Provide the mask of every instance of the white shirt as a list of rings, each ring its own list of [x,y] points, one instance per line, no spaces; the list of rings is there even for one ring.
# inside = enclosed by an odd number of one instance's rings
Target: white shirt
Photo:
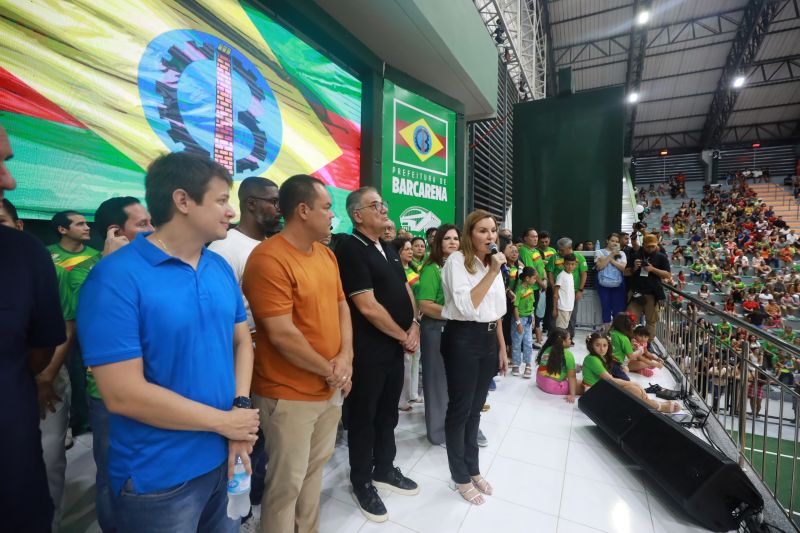
[[[496,321],[504,316],[506,312],[506,302],[504,285],[501,274],[497,274],[484,298],[476,309],[473,305],[471,298],[471,291],[484,277],[489,269],[476,258],[475,262],[476,272],[472,274],[468,272],[464,264],[464,254],[458,250],[449,256],[442,269],[442,283],[445,300],[445,304],[441,313],[443,318],[451,320],[470,321],[485,323]]]
[[[212,242],[207,248],[222,256],[231,267],[238,282],[241,290],[242,279],[246,263],[249,256],[255,247],[262,242],[251,238],[236,229],[232,229],[227,232],[226,238]],[[250,306],[245,296],[244,303],[247,315],[247,322],[251,332],[255,332],[255,325]]]
[[[574,283],[574,277],[572,273],[568,273],[564,270],[562,270],[557,277],[555,281],[556,286],[558,286],[558,299],[557,306],[559,310],[570,311],[574,309],[575,294]]]

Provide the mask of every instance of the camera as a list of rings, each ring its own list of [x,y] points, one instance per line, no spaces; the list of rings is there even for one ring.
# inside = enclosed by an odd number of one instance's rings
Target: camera
[[[649,264],[649,260],[646,258],[642,258],[641,261],[641,265],[642,267],[650,265]]]
[[[621,255],[618,253],[613,256],[613,259],[617,260],[621,259]]]

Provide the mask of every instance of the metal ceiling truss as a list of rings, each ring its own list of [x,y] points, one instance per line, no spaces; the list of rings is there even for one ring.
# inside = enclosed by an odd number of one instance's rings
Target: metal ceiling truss
[[[761,123],[732,126],[728,127],[722,132],[720,146],[730,147],[740,144],[745,144],[755,142],[767,142],[775,140],[795,140],[800,138],[800,120],[787,120],[768,123]],[[638,136],[634,140],[633,155],[641,155],[667,148],[671,153],[677,149],[696,151],[702,147],[701,140],[702,130],[686,131]]]
[[[740,25],[732,44],[703,128],[701,145],[708,147],[718,145],[726,125],[735,105],[739,92],[731,86],[733,81],[737,76],[743,75],[741,69],[754,61],[763,40],[768,31],[769,26],[779,9],[793,0],[750,0],[745,8]]]
[[[792,56],[761,61],[753,63],[749,66],[749,73],[745,74],[746,80],[746,88],[771,85],[800,79],[800,55]]]
[[[800,120],[789,120],[770,123],[742,125],[733,126],[726,128],[721,138],[721,144],[727,144],[733,143],[780,139],[788,139],[795,135],[795,130],[800,122]]]
[[[541,18],[541,6],[535,5],[533,10],[529,9],[529,0],[474,0],[475,5],[493,39],[495,39],[499,54],[508,71],[521,93],[526,92],[528,97],[538,99],[546,97],[547,72],[546,49],[546,37]],[[502,28],[502,42],[497,43],[498,28]],[[535,4],[541,3],[541,0],[536,0]]]
[[[670,24],[658,26],[648,26],[646,49],[651,50],[662,47],[694,40],[706,39],[712,36],[736,32],[739,26],[739,20],[742,9],[737,9],[697,18],[688,19]],[[554,48],[554,58],[557,65],[564,65],[599,59],[605,57],[620,57],[620,61],[625,60],[623,56],[628,53],[630,31],[612,36]],[[720,42],[714,42],[701,47],[712,46]]]
[[[546,96],[552,96],[556,94],[556,84],[555,63],[553,55],[553,42],[550,27],[550,20],[548,2],[539,0],[528,0],[528,7],[529,11],[533,11],[537,9],[539,14],[538,19],[542,29],[541,36],[544,40],[543,45],[540,49],[544,51],[545,71],[545,81],[549,79],[551,83],[545,83]]]
[[[638,25],[634,24],[631,29],[629,37],[629,42],[625,89],[626,96],[634,93],[638,93],[641,86],[648,32],[646,25]],[[624,143],[624,152],[626,156],[630,154],[636,120],[638,105],[628,105],[626,112]],[[633,8],[633,19],[641,11],[650,9],[651,0],[635,0]]]

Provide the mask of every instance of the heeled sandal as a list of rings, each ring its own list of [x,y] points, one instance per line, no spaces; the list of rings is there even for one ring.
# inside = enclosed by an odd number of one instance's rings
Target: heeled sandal
[[[482,493],[488,495],[492,495],[493,488],[486,479],[482,476],[472,476],[471,478],[474,486]]]
[[[482,494],[476,487],[474,483],[470,483],[464,491],[453,481],[451,481],[450,488],[458,493],[464,500],[473,505],[481,505],[486,502]]]

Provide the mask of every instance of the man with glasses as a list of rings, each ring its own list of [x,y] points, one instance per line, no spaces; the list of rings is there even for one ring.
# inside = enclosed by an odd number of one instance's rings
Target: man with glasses
[[[238,192],[239,206],[241,214],[239,224],[235,227],[228,230],[226,238],[211,243],[208,248],[223,257],[233,270],[238,283],[241,287],[243,274],[247,260],[254,248],[264,240],[280,231],[281,214],[278,206],[279,196],[278,186],[271,180],[260,177],[249,177],[241,181]],[[249,304],[245,298],[248,324],[251,334],[255,334],[255,326]]]
[[[398,421],[398,404],[403,386],[404,370],[403,352],[415,352],[419,342],[419,325],[416,319],[415,301],[395,248],[380,239],[388,224],[388,207],[374,188],[364,187],[351,193],[345,205],[354,227],[353,234],[339,244],[336,251],[343,288],[348,300],[352,317],[354,357],[351,394],[347,397],[349,454],[354,498],[365,517],[379,523],[388,520],[388,514],[375,486],[404,495],[413,495],[419,492],[417,484],[404,476],[394,465],[396,450],[394,431]]]

